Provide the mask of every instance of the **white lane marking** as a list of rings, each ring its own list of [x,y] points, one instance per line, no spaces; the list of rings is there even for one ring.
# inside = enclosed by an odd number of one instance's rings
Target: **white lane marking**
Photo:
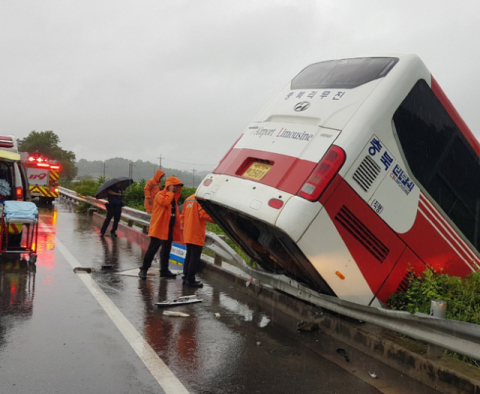
[[[90,291],[137,354],[163,389],[168,394],[188,394],[188,391],[153,349],[144,339],[110,299],[90,276],[89,274],[81,273],[79,277]],[[56,247],[66,259],[73,268],[81,266],[79,262],[69,251],[56,236],[55,241]]]

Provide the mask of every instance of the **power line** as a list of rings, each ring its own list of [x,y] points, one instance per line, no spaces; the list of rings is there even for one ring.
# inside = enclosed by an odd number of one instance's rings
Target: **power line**
[[[212,164],[204,164],[190,163],[169,159],[163,158],[166,159],[168,161],[173,161],[171,162],[177,163],[189,165],[196,166],[214,166],[218,163]]]

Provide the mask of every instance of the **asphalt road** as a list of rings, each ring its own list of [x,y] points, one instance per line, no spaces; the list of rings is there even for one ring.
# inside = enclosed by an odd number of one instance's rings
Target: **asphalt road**
[[[89,216],[78,215],[68,203],[56,202],[53,207],[40,208],[40,216],[37,264],[33,265],[3,256],[0,266],[0,393],[100,393],[104,394],[163,393],[386,393],[431,394],[435,391],[401,374],[320,332],[291,332],[273,323],[272,316],[277,310],[262,305],[227,284],[203,279],[205,286],[201,289],[183,288],[180,280],[158,278],[158,262],[154,263],[147,280],[140,280],[137,274],[143,252],[140,246],[126,238],[120,229],[118,238],[100,238],[98,228]],[[197,295],[201,302],[167,309],[188,314],[188,317],[165,316],[156,303],[186,295]],[[74,272],[75,267],[92,268],[92,273]],[[337,352],[345,348],[348,360]]]

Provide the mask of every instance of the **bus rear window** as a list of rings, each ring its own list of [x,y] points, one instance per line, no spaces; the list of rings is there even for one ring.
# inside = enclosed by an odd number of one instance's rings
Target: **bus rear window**
[[[354,88],[371,81],[386,76],[399,60],[398,58],[383,57],[381,58],[362,58],[346,59],[322,62],[310,65],[303,70],[292,80],[291,89],[308,89],[331,88]]]

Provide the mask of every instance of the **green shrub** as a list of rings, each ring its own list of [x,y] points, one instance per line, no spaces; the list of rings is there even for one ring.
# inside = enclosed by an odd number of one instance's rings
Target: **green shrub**
[[[416,277],[412,275],[406,292],[397,292],[390,296],[387,301],[388,306],[393,309],[407,311],[411,313],[418,312],[430,314],[431,300],[441,300],[447,302],[446,319],[458,320],[476,324],[480,324],[480,271],[473,272],[462,278],[445,274],[438,274],[430,270],[426,270],[420,276]],[[480,367],[480,361],[451,352],[447,350],[447,354],[473,365]]]
[[[69,186],[70,189],[73,190],[79,194],[83,196],[89,196],[94,197],[97,190],[101,183],[97,181],[93,180],[80,180],[82,181],[75,182],[71,182]]]
[[[411,276],[406,293],[396,293],[389,297],[387,301],[388,305],[393,309],[403,310],[412,313],[419,312],[429,314],[432,300],[442,300],[447,302],[447,311],[446,318],[480,324],[480,271],[470,273],[464,278],[442,274],[437,274],[430,270],[426,270],[419,277]]]
[[[142,179],[141,181],[135,182],[127,188],[124,192],[124,202],[128,207],[143,211],[144,211],[144,191],[146,180]]]

